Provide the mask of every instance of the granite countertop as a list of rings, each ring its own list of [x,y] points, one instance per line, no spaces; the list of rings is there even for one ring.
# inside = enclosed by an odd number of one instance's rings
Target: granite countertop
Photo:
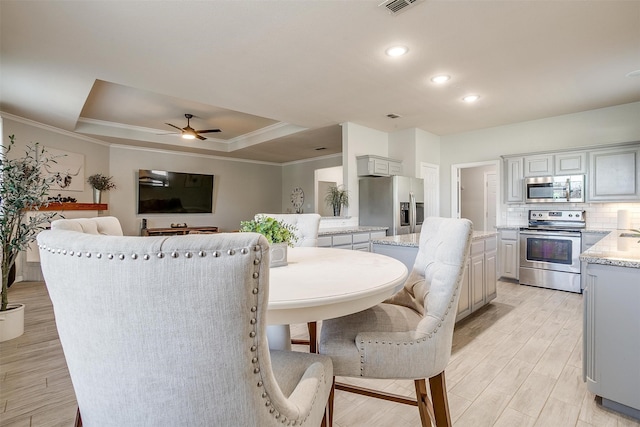
[[[420,233],[413,233],[404,235],[390,236],[385,237],[371,240],[372,244],[377,244],[397,246],[415,247],[418,248],[419,244]],[[494,231],[474,231],[472,239],[475,240],[483,239],[489,237],[496,236],[498,232]]]
[[[375,226],[340,226],[342,227],[325,228],[319,229],[318,235],[321,236],[335,235],[344,234],[350,234],[363,232],[380,231],[386,231],[389,227]]]
[[[617,230],[612,232],[595,244],[589,249],[580,255],[580,260],[588,263],[608,265],[640,269],[640,237],[621,237],[621,234],[634,232],[623,230]]]

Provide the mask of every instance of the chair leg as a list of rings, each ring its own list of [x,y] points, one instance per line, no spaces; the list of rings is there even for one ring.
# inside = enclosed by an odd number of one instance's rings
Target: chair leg
[[[79,407],[78,407],[75,420],[74,427],[82,427],[82,421]]]
[[[307,325],[309,333],[309,338],[310,336],[309,342],[310,348],[309,352],[312,353],[317,353],[317,323],[315,322],[308,322]]]
[[[431,394],[436,425],[438,427],[451,427],[452,425],[449,409],[446,387],[445,376],[444,371],[439,374],[429,379]]]
[[[431,415],[429,410],[430,404],[429,398],[427,394],[426,383],[425,379],[419,379],[414,381],[415,385],[416,392],[417,404],[419,411],[421,422],[422,427],[431,427]]]
[[[333,427],[334,402],[335,390],[335,377],[334,375],[327,405],[328,419],[328,427]],[[326,417],[326,412],[325,415]]]

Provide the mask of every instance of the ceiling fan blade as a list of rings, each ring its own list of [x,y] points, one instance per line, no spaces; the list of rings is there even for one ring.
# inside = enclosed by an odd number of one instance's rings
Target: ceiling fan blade
[[[221,132],[221,130],[219,129],[211,129],[207,130],[198,130],[195,132],[200,133],[208,133]]]
[[[196,138],[198,138],[200,140],[206,140],[206,138],[200,135],[196,134]]]
[[[180,132],[184,131],[182,130],[184,129],[180,128],[179,127],[169,123],[165,123],[165,124],[170,126],[174,128],[179,130]]]

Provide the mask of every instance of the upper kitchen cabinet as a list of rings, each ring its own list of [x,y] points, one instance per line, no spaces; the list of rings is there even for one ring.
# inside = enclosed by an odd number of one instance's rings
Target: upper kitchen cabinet
[[[528,156],[524,157],[524,177],[544,176],[548,176],[553,175],[553,168],[554,166],[553,155],[537,155],[533,156]]]
[[[505,178],[506,182],[505,189],[505,203],[519,203],[524,202],[523,164],[523,157],[513,157],[511,158],[506,158],[504,162],[505,170]]]
[[[596,202],[635,201],[640,200],[640,191],[639,187],[640,175],[640,145],[629,146],[589,151],[588,202]]]
[[[570,152],[566,153],[556,154],[554,157],[554,175],[577,175],[586,173],[587,165],[587,156],[586,152]]]
[[[401,161],[393,159],[372,155],[356,156],[357,164],[357,168],[358,176],[387,176],[402,175],[402,165]]]
[[[574,175],[586,173],[586,152],[572,152],[553,154],[533,155],[524,157],[524,177],[563,175]]]

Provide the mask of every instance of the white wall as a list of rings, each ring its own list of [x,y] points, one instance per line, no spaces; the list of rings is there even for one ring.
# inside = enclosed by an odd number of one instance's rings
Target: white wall
[[[358,182],[356,157],[362,155],[376,155],[385,157],[389,157],[389,138],[387,133],[368,128],[352,123],[342,123],[343,133],[343,151],[342,155],[343,163],[343,171],[345,187],[349,193],[349,201],[350,205],[343,214],[345,216],[357,217],[359,205]]]
[[[217,226],[223,231],[231,231],[239,229],[240,221],[251,219],[258,212],[279,212],[281,208],[281,192],[282,182],[281,167],[277,165],[232,160],[197,154],[182,154],[168,151],[144,149],[124,146],[113,146],[110,151],[111,174],[118,177],[118,189],[111,193],[110,214],[118,217],[122,224],[124,233],[128,235],[139,234],[141,219],[146,217],[148,228],[167,227],[172,223],[186,223],[190,226]],[[139,169],[151,169],[209,174],[214,174],[214,205],[212,214],[184,214],[180,215],[164,214],[137,214],[137,173]]]
[[[450,172],[452,164],[496,160],[502,155],[514,154],[571,148],[591,147],[640,140],[640,102],[617,106],[508,125],[441,137],[441,155],[440,159],[441,173],[441,207],[443,216],[451,216],[451,181]]]
[[[321,169],[339,167],[342,172],[342,156],[337,154],[316,159],[289,163],[282,166],[282,190],[281,197],[282,203],[279,212],[287,213],[295,211],[290,199],[291,193],[295,187],[299,187],[303,189],[304,195],[304,204],[303,209],[304,213],[318,213],[318,208],[316,205],[316,187],[315,170]],[[342,173],[339,180],[342,183]]]
[[[98,173],[109,175],[109,148],[106,144],[94,139],[86,137],[14,116],[3,114],[3,131],[2,138],[3,144],[8,143],[8,135],[15,135],[16,145],[12,151],[17,156],[23,156],[26,146],[36,142],[41,144],[42,146],[84,155],[84,183],[82,191],[74,191],[56,190],[50,197],[59,194],[63,197],[74,197],[78,203],[93,203],[92,189],[85,179],[90,175]],[[111,192],[105,192],[102,199],[102,203],[109,203]]]

